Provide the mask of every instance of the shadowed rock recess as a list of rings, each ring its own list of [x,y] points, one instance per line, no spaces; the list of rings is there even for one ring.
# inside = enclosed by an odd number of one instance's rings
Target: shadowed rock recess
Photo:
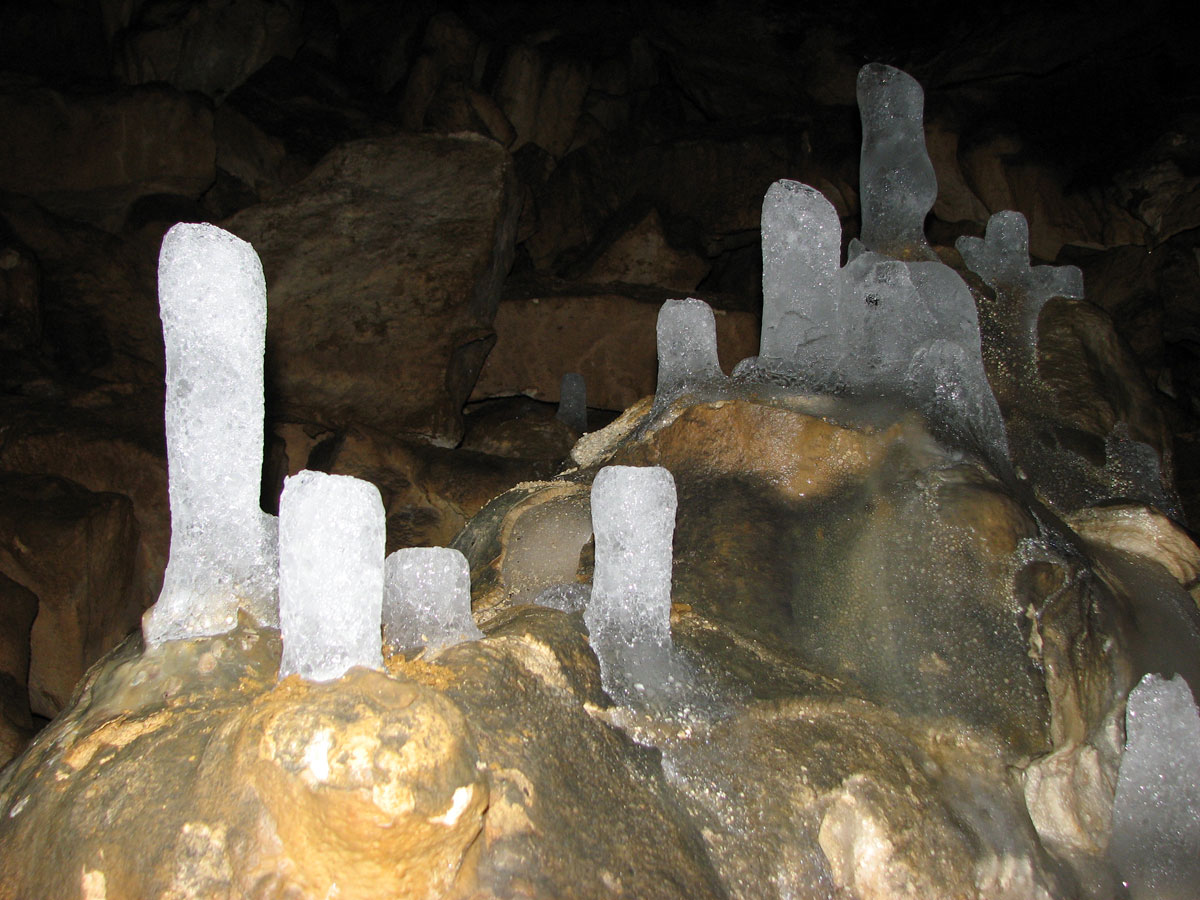
[[[1089,259],[1059,255],[1064,245],[1088,248],[1116,267],[1113,247],[1176,240],[1200,222],[1190,166],[1156,169],[1179,197],[1161,209],[1128,184],[1124,202],[1064,186],[1005,135],[977,133],[969,147],[928,114],[918,80],[882,62],[858,68],[836,29],[807,29],[804,77],[784,77],[781,58],[763,51],[749,89],[730,60],[760,49],[724,6],[733,57],[703,53],[711,37],[680,10],[656,5],[654,36],[590,61],[562,35],[492,45],[523,22],[499,14],[355,15],[348,4],[209,0],[184,17],[172,4],[104,5],[120,97],[101,100],[5,82],[0,101],[28,118],[35,146],[50,107],[75,151],[155,109],[216,142],[172,163],[151,153],[73,182],[18,146],[25,197],[0,194],[6,411],[0,442],[0,754],[0,900],[436,900],[644,898],[648,900],[1197,900],[1195,831],[1167,824],[1200,819],[1195,790],[1153,793],[1200,751],[1200,558],[1175,478],[1176,425],[1192,413],[1162,410],[1173,364],[1131,344],[1084,290]],[[796,179],[777,180],[785,139],[619,137],[639,108],[678,102],[688,122],[768,114],[802,87],[828,111],[861,107],[859,184],[808,142]],[[101,295],[126,298],[87,309],[65,287],[120,234],[143,250],[163,238],[145,199],[209,182],[207,223],[167,231],[158,272],[167,352],[147,338],[136,255],[103,270]],[[122,334],[65,389],[34,349],[41,306],[66,323]],[[339,35],[399,125],[345,100],[314,60],[347,52],[320,37],[322,16],[353,20]],[[762,283],[762,314],[730,296],[747,276]],[[595,404],[553,415],[560,384]],[[1008,209],[1034,197],[1054,210],[1029,221]],[[200,54],[199,39],[244,43],[241,53]],[[965,85],[990,62],[972,57],[952,69]],[[705,197],[708,169],[735,172]],[[73,269],[45,262],[70,243]]]

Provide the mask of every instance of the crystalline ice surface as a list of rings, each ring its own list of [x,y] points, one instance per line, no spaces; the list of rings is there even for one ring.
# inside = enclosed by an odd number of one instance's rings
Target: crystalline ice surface
[[[1048,266],[1030,267],[1028,226],[1024,215],[1013,211],[1002,211],[992,215],[987,223],[984,239],[962,236],[954,243],[969,269],[979,275],[1008,304],[1017,308],[1023,335],[1030,352],[1036,352],[1036,332],[1038,315],[1045,302],[1055,296],[1082,300],[1084,293],[1082,274],[1075,266]]]
[[[594,645],[613,642],[628,645],[670,646],[670,623],[672,544],[677,504],[675,485],[671,473],[663,467],[607,466],[597,473],[591,489],[591,509],[595,543],[595,563],[591,596],[585,611],[585,621]]]
[[[354,666],[382,669],[380,629],[384,586],[385,513],[377,487],[356,478],[304,470],[286,479],[280,500],[279,533],[279,610],[283,651],[279,678],[295,673],[310,681],[334,680]]]
[[[818,340],[830,340],[836,336],[838,282],[841,247],[841,225],[835,209],[819,191],[800,182],[783,180],[771,185],[764,199],[762,214],[763,282],[764,298],[760,358],[794,364],[812,350],[807,346]]]
[[[586,384],[583,375],[578,373],[565,373],[562,377],[560,385],[560,400],[556,418],[580,434],[586,432],[587,428]]]
[[[470,573],[466,557],[456,549],[440,547],[401,548],[388,556],[385,565],[385,587],[383,611],[383,637],[388,644],[399,649],[422,647],[435,650],[484,637],[471,616]]]
[[[923,125],[923,91],[918,82],[906,73],[882,64],[870,64],[859,70],[857,92],[863,131],[860,161],[860,187],[862,218],[861,240],[868,249],[902,258],[934,258],[924,236],[924,220],[936,201],[937,185],[933,167],[926,150]]]
[[[147,645],[220,633],[235,627],[239,604],[265,624],[276,624],[277,557],[274,520],[259,509],[263,444],[263,361],[266,319],[265,283],[261,265],[251,245],[214,226],[205,224],[178,224],[165,235],[159,258],[159,294],[166,355],[166,427],[171,525],[170,555],[160,598],[144,619],[143,630]]]
[[[1114,800],[1111,855],[1134,900],[1200,899],[1200,715],[1186,681],[1179,675],[1169,681],[1151,673],[1130,694],[1126,716],[1127,739]]]
[[[699,388],[722,384],[725,380],[718,361],[715,318],[711,307],[701,299],[666,300],[660,310],[657,321],[658,376],[656,395],[659,399],[667,398],[686,388]]]

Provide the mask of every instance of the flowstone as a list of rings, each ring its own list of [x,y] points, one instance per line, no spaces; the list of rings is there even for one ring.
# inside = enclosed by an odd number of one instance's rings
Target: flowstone
[[[385,517],[379,491],[374,485],[356,478],[304,470],[286,479],[280,500],[280,624],[283,649],[279,679],[295,673],[310,681],[327,681],[341,677],[351,666],[382,669],[380,634],[384,581]]]
[[[143,619],[143,634],[148,645],[221,633],[235,627],[239,605],[264,624],[277,623],[277,522],[259,509],[263,445],[264,388],[263,366],[266,320],[266,291],[262,267],[251,245],[212,225],[179,223],[166,233],[159,256],[159,297],[166,353],[166,427],[171,528],[170,556],[159,600]]]

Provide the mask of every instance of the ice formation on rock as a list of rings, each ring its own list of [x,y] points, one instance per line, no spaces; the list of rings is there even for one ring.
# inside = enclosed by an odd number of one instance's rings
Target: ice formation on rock
[[[385,563],[385,586],[383,606],[383,638],[390,646],[403,650],[421,647],[434,651],[465,641],[482,639],[483,635],[471,616],[470,573],[466,557],[456,549],[441,547],[416,547],[397,550],[388,556]]]
[[[937,185],[934,170],[926,150],[923,123],[924,93],[918,82],[906,73],[884,64],[868,64],[859,71],[857,82],[857,94],[863,132],[860,161],[860,191],[862,215],[861,240],[866,249],[905,259],[936,258],[925,240],[924,223],[937,198]]]
[[[261,265],[251,245],[210,224],[177,224],[165,235],[159,258],[159,294],[166,355],[166,427],[171,525],[170,555],[160,598],[142,620],[147,645],[220,633],[235,627],[239,605],[265,625],[277,623],[277,522],[259,509],[263,445],[264,397],[263,361],[266,320],[265,282]]]
[[[1020,339],[1023,349],[1032,360],[1036,353],[1038,316],[1045,303],[1054,296],[1081,300],[1084,295],[1082,272],[1075,266],[1030,266],[1028,227],[1025,216],[1015,211],[1002,211],[992,215],[987,223],[984,239],[964,236],[957,239],[955,245],[969,269],[979,275],[997,294],[1000,301],[998,307],[1012,317],[1005,325],[1009,334]]]
[[[591,488],[591,509],[595,542],[595,564],[591,595],[584,616],[594,646],[608,644],[669,646],[671,641],[669,620],[671,596],[672,544],[677,503],[674,479],[668,470],[661,467],[606,466],[597,473]]]
[[[924,219],[936,198],[936,181],[925,149],[921,118],[924,96],[915,79],[887,66],[869,65],[859,73],[859,94],[864,130],[861,176],[863,242],[852,242],[849,262],[840,268],[841,226],[834,206],[812,187],[791,181],[776,182],[764,198],[762,221],[764,306],[760,356],[737,367],[734,381],[780,380],[789,387],[906,403],[923,411],[943,437],[973,448],[1000,464],[1008,457],[1002,417],[984,371],[977,309],[967,284],[929,249],[923,234]]]
[[[695,389],[722,384],[726,381],[718,362],[715,318],[711,307],[701,299],[666,300],[661,308],[657,320],[658,377],[656,395],[661,400],[672,396],[686,388]]]
[[[1134,900],[1194,900],[1200,896],[1200,714],[1186,681],[1180,675],[1168,680],[1149,673],[1129,695],[1126,716],[1126,750],[1120,766],[1113,811],[1113,829],[1110,853]]]
[[[818,340],[834,344],[839,333],[832,326],[837,320],[841,224],[831,203],[816,189],[796,181],[782,180],[772,185],[765,194],[762,211],[763,305],[760,357],[793,365],[814,349],[811,345]]]
[[[283,651],[279,678],[295,673],[308,680],[325,681],[337,678],[354,666],[382,669],[380,630],[384,584],[385,518],[381,497],[376,486],[356,478],[304,470],[286,479],[280,500],[279,535],[279,611]]]
[[[576,373],[565,373],[561,378],[559,407],[556,414],[556,418],[578,433],[582,434],[587,431],[586,383],[582,374]]]

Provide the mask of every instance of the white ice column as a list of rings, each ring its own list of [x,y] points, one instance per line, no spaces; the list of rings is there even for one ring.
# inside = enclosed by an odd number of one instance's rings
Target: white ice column
[[[459,550],[442,547],[402,548],[389,555],[385,565],[385,587],[383,613],[383,637],[389,645],[402,650],[423,646],[432,651],[466,641],[482,639],[483,635],[471,616],[470,575],[468,562]]]
[[[937,198],[936,176],[926,149],[923,125],[923,90],[914,78],[895,68],[877,63],[864,66],[857,76],[857,94],[863,133],[860,162],[861,240],[868,249],[900,258],[934,258],[924,235],[924,223]]]
[[[656,394],[660,400],[668,397],[687,387],[696,388],[719,384],[725,380],[718,361],[715,316],[710,306],[702,300],[692,299],[664,301],[657,319],[658,376]]]
[[[171,527],[170,554],[160,598],[142,621],[147,645],[226,632],[236,625],[238,606],[244,607],[266,625],[276,623],[277,556],[274,519],[262,512],[259,505],[263,447],[263,361],[266,320],[265,280],[259,259],[250,244],[210,224],[177,224],[164,236],[159,259],[159,296],[166,357],[166,429]]]
[[[1156,675],[1146,675],[1129,696],[1126,717],[1127,739],[1114,799],[1111,853],[1133,900],[1169,900],[1200,897],[1200,717],[1189,686],[1181,675],[1169,680]]]
[[[592,591],[584,616],[594,645],[614,642],[630,646],[644,645],[669,646],[672,564],[672,544],[677,504],[675,485],[671,473],[663,467],[607,466],[597,473],[591,489],[591,510],[595,543],[595,561]]]
[[[565,373],[562,377],[560,384],[560,399],[556,418],[578,433],[586,433],[587,427],[586,385],[583,375],[578,373]]]
[[[279,678],[295,673],[308,680],[325,681],[337,678],[354,665],[382,669],[380,633],[384,584],[385,516],[379,492],[373,484],[351,477],[304,470],[286,479],[280,500],[279,534],[280,554],[279,588],[280,622],[283,652]]]
[[[762,213],[763,288],[764,298],[760,355],[765,360],[778,360],[790,365],[802,360],[801,348],[837,333],[837,305],[841,248],[841,226],[836,210],[818,190],[800,182],[783,180],[772,185],[764,198]]]

